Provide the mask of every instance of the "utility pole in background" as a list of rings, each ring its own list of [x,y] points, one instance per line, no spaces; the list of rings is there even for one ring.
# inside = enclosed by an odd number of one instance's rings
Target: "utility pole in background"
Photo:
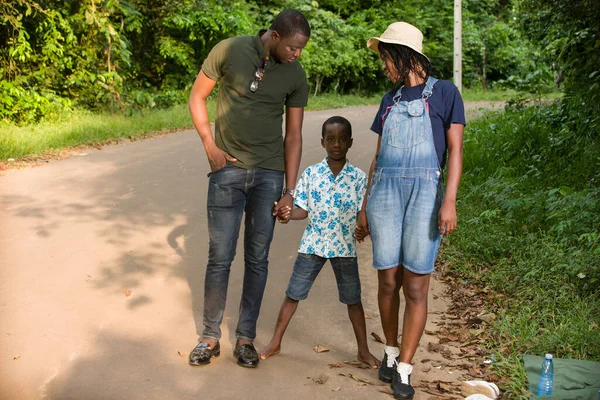
[[[462,94],[462,7],[461,0],[454,0],[454,60],[453,64],[454,72],[454,83]]]

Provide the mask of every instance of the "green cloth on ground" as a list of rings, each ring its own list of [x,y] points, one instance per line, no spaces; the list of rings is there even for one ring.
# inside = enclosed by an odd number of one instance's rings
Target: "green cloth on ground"
[[[599,400],[600,380],[600,363],[592,361],[565,359],[560,359],[554,358],[553,392],[551,396],[547,396],[535,397],[541,399],[558,399],[565,400],[570,399],[595,400]],[[523,355],[523,359],[528,381],[529,391],[535,395],[537,392],[537,386],[542,365],[544,358],[539,356],[527,355]]]

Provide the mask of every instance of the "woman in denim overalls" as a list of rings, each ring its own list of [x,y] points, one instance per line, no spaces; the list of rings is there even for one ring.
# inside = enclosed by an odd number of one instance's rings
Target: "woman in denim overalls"
[[[378,302],[386,343],[385,352],[378,378],[386,382],[391,382],[394,396],[400,399],[412,399],[415,394],[410,382],[412,371],[411,362],[423,332],[427,317],[427,300],[430,278],[442,236],[451,233],[456,227],[456,198],[462,167],[462,145],[464,126],[464,107],[457,88],[449,81],[439,81],[431,76],[431,65],[422,52],[422,34],[417,28],[406,23],[398,22],[390,25],[381,37],[369,39],[367,46],[380,54],[385,74],[395,85],[395,89],[384,98],[372,129],[380,134],[375,157],[371,166],[368,190],[356,230],[356,238],[361,240],[370,233],[373,245],[373,265],[378,271]],[[398,345],[399,292],[402,287],[406,302],[403,323],[401,346]],[[446,149],[448,154],[447,186],[444,194],[442,170]]]

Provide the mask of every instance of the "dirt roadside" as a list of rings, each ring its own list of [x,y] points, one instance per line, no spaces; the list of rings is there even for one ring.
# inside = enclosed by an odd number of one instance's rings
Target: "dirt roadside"
[[[125,398],[129,399],[202,398],[220,399],[339,398],[349,399],[390,398],[388,386],[378,381],[376,371],[354,364],[355,345],[344,307],[337,302],[335,280],[331,271],[324,269],[306,301],[302,303],[288,331],[281,355],[263,362],[255,372],[237,367],[231,355],[242,281],[243,245],[240,240],[230,279],[230,292],[223,325],[222,356],[206,369],[189,368],[186,358],[196,339],[202,313],[203,271],[207,251],[205,208],[206,160],[196,134],[192,130],[130,143],[79,149],[60,160],[28,164],[24,170],[12,169],[0,178],[0,217],[4,228],[0,233],[0,384],[0,399]],[[429,319],[416,356],[413,380],[419,399],[459,398],[460,379],[492,378],[484,361],[492,356],[480,351],[486,325],[479,291],[457,284],[440,263],[432,281]],[[257,346],[263,346],[270,336],[302,230],[302,223],[278,228],[271,252],[272,265],[259,322]],[[321,160],[320,123],[335,113],[351,119],[357,135],[349,157],[355,165],[367,170],[374,150],[374,140],[367,130],[377,107],[354,107],[346,109],[309,112],[305,119],[305,141],[302,168]],[[367,242],[358,248],[368,333],[382,336],[377,307],[377,282],[371,266],[371,248]],[[384,347],[372,337],[369,343],[373,353],[380,358]],[[469,118],[484,105],[466,103]],[[318,344],[331,350],[319,354],[312,350]]]

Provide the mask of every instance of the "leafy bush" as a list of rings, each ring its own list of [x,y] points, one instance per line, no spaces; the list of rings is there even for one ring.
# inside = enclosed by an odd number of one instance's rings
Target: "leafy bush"
[[[504,302],[488,306],[501,317],[493,327],[496,340],[489,345],[513,360],[524,352],[543,353],[550,352],[562,357],[600,360],[600,349],[595,344],[600,342],[600,301],[600,184],[600,134],[588,129],[586,113],[575,114],[563,101],[548,105],[508,107],[504,113],[491,113],[469,125],[466,132],[464,174],[459,205],[460,227],[450,238],[451,246],[445,246],[445,256],[451,261],[452,269],[467,279],[482,281],[504,296]]]
[[[97,111],[136,113],[154,107],[167,107],[184,100],[174,92],[185,93],[191,86],[203,60],[217,42],[227,37],[256,33],[259,29],[268,27],[274,16],[284,8],[298,8],[309,18],[313,33],[301,60],[306,70],[312,92],[370,94],[382,92],[388,85],[377,56],[365,47],[367,38],[381,34],[390,22],[403,20],[418,26],[425,35],[425,52],[432,60],[436,76],[447,79],[452,77],[453,7],[448,1],[385,1],[363,2],[356,0],[258,0],[250,1],[228,0],[172,0],[148,3],[142,0],[91,0],[84,2],[66,2],[54,0],[16,0],[0,4],[0,80],[6,84],[5,101],[0,109],[0,119],[21,124],[56,118],[60,111],[71,106]],[[500,15],[505,15],[499,24],[486,34],[488,80],[512,79],[516,83],[532,71],[527,61],[535,46],[524,40],[516,29],[518,24],[509,18],[512,0],[486,0],[483,5],[478,2],[465,2],[465,43],[464,82],[467,87],[479,86],[482,74],[481,34]]]

